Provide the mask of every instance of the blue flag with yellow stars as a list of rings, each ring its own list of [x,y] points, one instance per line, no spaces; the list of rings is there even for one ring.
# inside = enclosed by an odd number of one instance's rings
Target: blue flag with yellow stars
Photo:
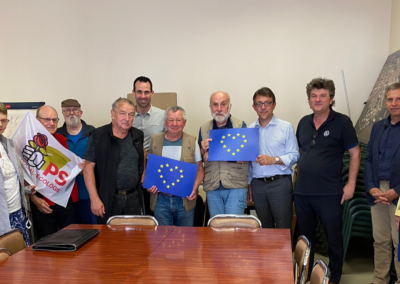
[[[231,128],[227,129],[211,130],[210,137],[212,140],[209,145],[209,152],[208,161],[255,161],[259,154],[259,130],[256,128]]]
[[[183,162],[176,160],[156,155],[150,154],[148,156],[146,172],[143,188],[151,188],[153,185],[157,187],[158,191],[182,197],[188,197],[192,193],[198,166],[197,164]]]

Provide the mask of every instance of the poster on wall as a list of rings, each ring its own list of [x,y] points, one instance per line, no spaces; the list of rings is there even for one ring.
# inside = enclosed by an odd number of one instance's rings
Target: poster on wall
[[[388,86],[392,84],[400,81],[400,50],[389,55],[374,86],[374,87],[360,116],[355,127],[358,138],[361,143],[367,144],[369,140],[372,127],[374,123],[387,117],[389,114],[386,108],[385,97],[385,91]]]
[[[35,117],[37,109],[42,106],[45,105],[45,102],[1,102],[4,104],[8,111],[7,112],[7,117],[9,120],[6,130],[3,134],[5,137],[10,138],[14,135],[15,132],[18,128],[26,114],[29,110]]]

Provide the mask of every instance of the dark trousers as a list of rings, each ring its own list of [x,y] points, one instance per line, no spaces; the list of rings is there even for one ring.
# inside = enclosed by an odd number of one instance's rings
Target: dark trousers
[[[127,195],[124,195],[114,194],[113,198],[112,207],[112,214],[110,217],[117,215],[141,215],[141,207],[139,195],[138,196],[139,192],[137,190]]]
[[[71,224],[76,223],[77,213],[77,202],[73,203],[71,197],[68,202],[67,207],[65,208],[57,204],[50,206],[53,211],[49,214],[43,213],[37,209],[36,205],[31,201],[30,202],[34,227],[35,229],[37,241],[38,240],[43,237],[54,233],[62,229]]]
[[[293,201],[293,192],[292,179],[290,175],[289,175],[273,181],[266,181],[253,178],[251,182],[252,196],[257,215],[261,222],[263,228],[291,228]]]
[[[311,247],[309,276],[310,276],[314,262],[315,240],[317,221],[317,217],[319,218],[326,235],[329,247],[329,268],[331,272],[330,282],[338,284],[341,278],[343,262],[343,248],[342,225],[342,219],[343,211],[341,203],[340,205],[342,195],[322,196],[311,196],[295,194],[294,199],[299,235],[305,235],[311,243]]]

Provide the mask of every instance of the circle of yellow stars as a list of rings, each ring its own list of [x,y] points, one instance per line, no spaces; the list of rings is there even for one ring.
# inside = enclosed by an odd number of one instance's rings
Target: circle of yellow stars
[[[168,164],[164,164],[166,165],[160,165],[160,168],[158,169],[158,173],[160,173],[160,178],[163,179],[163,184],[166,185],[166,188],[170,188],[171,186],[175,186],[176,184],[180,182],[180,179],[184,178],[183,171],[181,168],[180,170],[178,166],[173,167]],[[167,184],[167,181],[163,178],[165,177],[161,174],[162,172],[162,170],[167,170],[165,171],[170,172],[179,171],[180,176],[179,174],[178,180],[177,178],[176,181],[172,181],[171,184]]]
[[[240,148],[242,148],[244,148],[244,144],[247,143],[246,136],[244,135],[241,136],[240,133],[235,134],[237,135],[233,135],[229,133],[228,132],[227,136],[222,136],[222,141],[221,139],[220,143],[223,144],[223,148],[227,150],[227,152],[232,154],[232,156],[235,156],[237,152],[238,153],[240,152]],[[223,142],[225,142],[227,138],[228,139],[230,138],[233,140],[240,139],[242,138],[243,140],[243,144],[242,142],[239,149],[238,147],[235,152],[235,149],[232,149],[232,150]]]

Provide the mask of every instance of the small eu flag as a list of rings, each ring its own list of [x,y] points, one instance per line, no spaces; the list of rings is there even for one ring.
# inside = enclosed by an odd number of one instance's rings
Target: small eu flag
[[[188,197],[192,193],[198,165],[196,164],[183,162],[176,160],[156,155],[150,154],[149,153],[148,158],[145,178],[143,186],[145,188],[151,188],[153,185],[157,187],[158,191],[182,197]]]
[[[259,130],[256,128],[229,128],[231,129],[210,130],[210,137],[213,141],[210,141],[209,152],[208,161],[255,161],[259,154]]]

